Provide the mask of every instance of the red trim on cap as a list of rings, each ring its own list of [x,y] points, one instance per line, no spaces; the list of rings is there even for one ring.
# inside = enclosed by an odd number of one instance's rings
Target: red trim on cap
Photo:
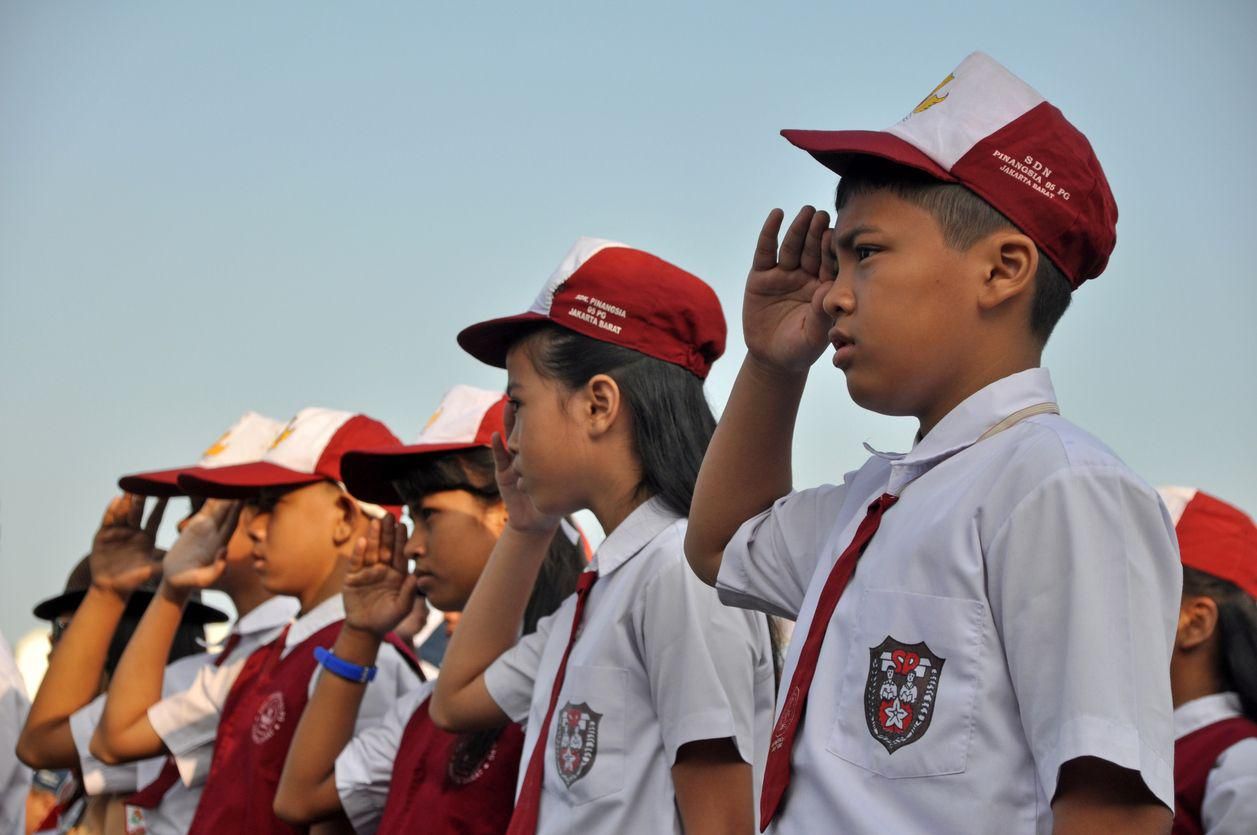
[[[315,465],[315,472],[334,481],[343,481],[341,469],[341,461],[344,454],[355,449],[368,448],[401,448],[402,444],[383,423],[363,415],[356,415],[344,423],[333,435],[327,444]]]
[[[178,480],[179,486],[188,494],[213,498],[248,498],[267,488],[292,487],[318,482],[326,479],[324,475],[299,472],[267,462],[261,461],[211,469],[201,469],[195,472],[181,475]]]
[[[1175,528],[1183,564],[1234,584],[1257,598],[1257,528],[1252,519],[1235,507],[1203,492],[1198,491],[1186,506]]]
[[[537,325],[549,321],[548,317],[537,313],[528,312],[518,315],[498,318],[474,324],[463,329],[457,336],[457,342],[466,352],[478,360],[494,367],[505,368],[507,354],[511,346]]]
[[[180,475],[200,470],[196,467],[185,467],[174,469],[144,472],[122,476],[117,481],[119,488],[126,492],[138,495],[158,497],[176,497],[185,495],[185,491],[178,486],[177,480]]]
[[[842,175],[853,158],[864,156],[876,157],[919,170],[942,181],[953,182],[955,178],[928,156],[911,144],[892,134],[881,131],[827,131],[786,129],[780,134],[797,147],[809,152],[824,166]]]

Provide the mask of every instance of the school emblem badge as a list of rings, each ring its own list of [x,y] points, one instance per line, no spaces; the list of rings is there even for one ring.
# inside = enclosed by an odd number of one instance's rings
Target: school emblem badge
[[[559,711],[554,739],[556,767],[560,777],[569,788],[578,780],[586,776],[592,767],[597,755],[599,723],[603,715],[593,711],[587,703],[573,704],[569,702]]]
[[[251,731],[251,738],[254,743],[260,745],[268,741],[276,734],[286,718],[285,704],[282,692],[276,691],[269,695],[263,702],[255,715]]]
[[[945,660],[934,654],[925,643],[905,644],[888,635],[880,645],[870,648],[870,664],[866,682],[864,705],[869,733],[891,754],[902,747],[920,739],[927,731],[933,714],[941,673]]]

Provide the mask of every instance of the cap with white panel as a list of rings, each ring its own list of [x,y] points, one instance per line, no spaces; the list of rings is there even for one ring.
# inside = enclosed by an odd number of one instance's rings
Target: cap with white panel
[[[924,172],[941,181],[959,183],[976,193],[1029,236],[1075,287],[1103,272],[1116,241],[1117,205],[1099,162],[1087,138],[1038,92],[987,55],[975,51],[940,82],[903,120],[883,131],[783,130],[781,135],[841,176],[854,161],[866,156],[880,158]]]
[[[191,494],[216,498],[247,498],[266,488],[295,487],[326,480],[343,483],[341,465],[344,454],[351,449],[366,447],[400,447],[401,443],[384,424],[365,415],[330,409],[312,407],[301,410],[282,430],[259,460],[181,475],[178,480],[180,487]]]
[[[185,491],[178,484],[178,476],[192,474],[204,469],[212,469],[255,461],[263,456],[284,427],[282,422],[251,411],[242,416],[210,446],[204,451],[196,464],[178,468],[132,474],[121,477],[117,483],[122,490],[138,495],[168,497],[184,495]]]
[[[394,505],[402,503],[402,499],[393,486],[393,482],[426,456],[478,448],[490,448],[493,432],[499,433],[505,437],[504,414],[506,399],[502,393],[457,384],[447,393],[414,442],[410,445],[355,449],[345,453],[341,466],[346,487],[353,496],[364,501]]]
[[[467,327],[457,336],[460,346],[477,359],[497,367],[505,367],[507,353],[512,344],[540,324],[550,323],[594,339],[614,344],[685,368],[704,380],[713,362],[724,353],[726,330],[724,316],[715,292],[696,276],[652,254],[613,241],[583,236],[573,245],[525,313],[490,320]]]
[[[1257,527],[1249,516],[1239,509],[1196,488],[1175,486],[1168,486],[1157,489],[1174,523],[1183,565],[1209,574],[1232,583],[1257,598]]]

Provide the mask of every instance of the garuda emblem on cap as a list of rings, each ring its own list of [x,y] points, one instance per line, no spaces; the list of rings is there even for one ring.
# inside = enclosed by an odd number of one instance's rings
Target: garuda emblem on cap
[[[555,754],[556,766],[560,777],[569,788],[578,780],[587,775],[595,761],[597,753],[599,724],[603,715],[593,711],[587,703],[573,704],[569,702],[558,712],[555,735]]]
[[[870,662],[865,691],[865,716],[870,733],[891,755],[900,748],[920,739],[928,729],[932,716],[942,670],[945,660],[934,654],[925,643],[905,644],[888,635],[880,645],[870,648]]]

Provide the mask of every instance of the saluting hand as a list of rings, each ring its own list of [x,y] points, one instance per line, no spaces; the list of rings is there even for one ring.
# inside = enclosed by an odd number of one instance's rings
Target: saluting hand
[[[153,577],[160,575],[162,564],[155,556],[155,537],[163,517],[167,501],[164,497],[158,500],[145,524],[141,525],[146,499],[129,493],[113,498],[106,510],[100,526],[93,540],[89,561],[93,585],[102,590],[123,596],[128,595]]]
[[[531,533],[553,534],[559,525],[562,516],[545,514],[538,510],[531,500],[518,486],[520,478],[519,474],[514,468],[514,457],[506,447],[503,439],[499,433],[494,433],[492,437],[492,449],[495,466],[495,474],[500,494],[508,515],[508,526],[517,531]],[[508,429],[510,425],[510,414],[508,410]]]
[[[832,321],[821,307],[821,300],[834,280],[835,264],[829,250],[829,214],[806,205],[798,213],[778,246],[778,236],[785,214],[779,209],[772,209],[762,227],[745,289],[743,311],[743,329],[748,352],[757,360],[771,368],[793,373],[806,372],[825,350]]]
[[[169,587],[184,592],[207,588],[220,578],[226,566],[227,544],[236,529],[243,504],[238,501],[210,499],[188,522],[177,540],[164,559],[164,581]]]
[[[365,537],[360,537],[355,544],[343,585],[346,624],[382,639],[412,611],[417,590],[417,578],[408,571],[408,559],[404,552],[406,529],[390,514],[379,520],[373,520]]]

